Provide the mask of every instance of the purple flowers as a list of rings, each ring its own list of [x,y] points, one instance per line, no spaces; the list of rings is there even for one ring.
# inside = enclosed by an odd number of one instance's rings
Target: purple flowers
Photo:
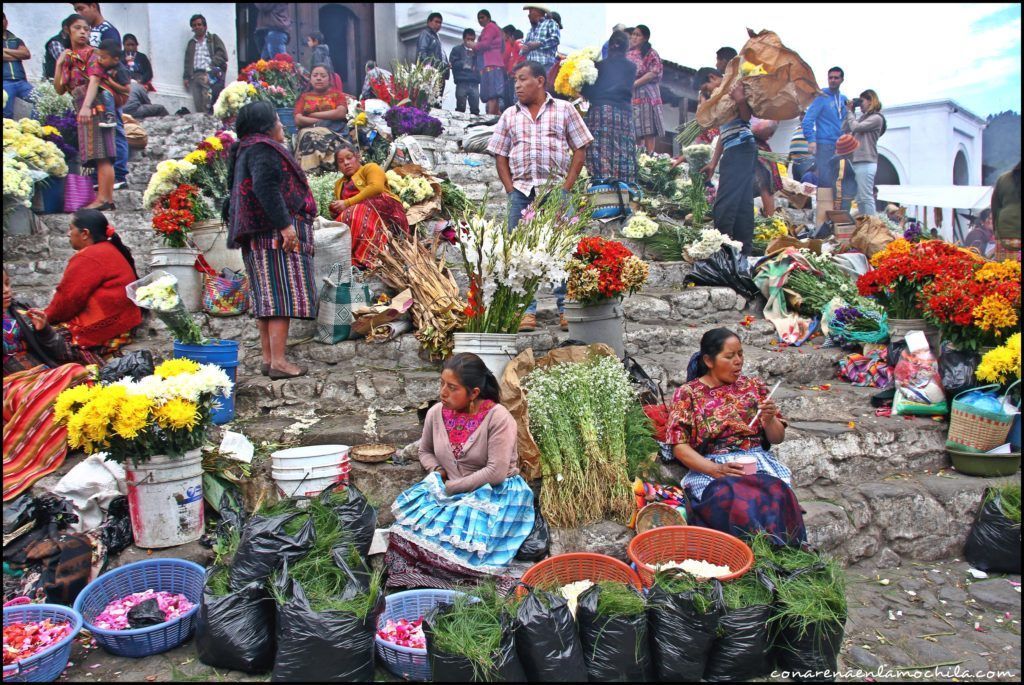
[[[60,138],[51,135],[46,137],[45,139],[56,144],[68,160],[78,157],[78,132],[77,119],[74,112],[69,111],[62,115],[51,114],[46,117],[42,125],[55,127],[61,134]]]
[[[419,109],[411,106],[403,107],[393,107],[385,113],[384,118],[391,128],[392,133],[395,137],[405,134],[411,135],[440,136],[443,130],[442,122]]]
[[[864,317],[863,313],[855,307],[849,306],[845,307],[836,308],[834,315],[834,320],[837,322],[847,326]]]
[[[915,221],[908,222],[907,227],[904,232],[904,238],[909,242],[915,242],[921,240],[923,232],[920,224]]]

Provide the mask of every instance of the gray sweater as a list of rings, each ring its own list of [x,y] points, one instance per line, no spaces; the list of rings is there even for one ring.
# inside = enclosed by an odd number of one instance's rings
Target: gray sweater
[[[878,162],[877,142],[883,131],[884,119],[880,113],[874,112],[861,115],[859,119],[854,117],[852,111],[848,111],[842,125],[843,132],[852,134],[859,143],[857,150],[853,153],[851,158],[853,162]]]

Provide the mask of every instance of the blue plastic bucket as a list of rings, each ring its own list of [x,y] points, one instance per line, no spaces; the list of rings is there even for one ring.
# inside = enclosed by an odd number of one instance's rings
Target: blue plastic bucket
[[[65,178],[57,178],[51,176],[44,181],[38,184],[37,188],[41,198],[42,209],[41,213],[48,214],[60,213],[64,212],[65,187],[66,182]]]
[[[212,415],[213,423],[219,425],[226,423],[235,417],[235,395],[236,371],[238,364],[238,342],[230,340],[210,339],[206,345],[199,345],[185,344],[175,340],[173,350],[173,356],[177,358],[187,358],[199,363],[216,365],[224,369],[233,384],[230,396],[226,398],[219,398],[221,405]]]
[[[287,136],[296,134],[296,126],[294,118],[294,108],[276,108],[276,111]]]
[[[1011,444],[1012,451],[1021,451],[1021,415],[1019,412],[1014,419],[1008,439]]]

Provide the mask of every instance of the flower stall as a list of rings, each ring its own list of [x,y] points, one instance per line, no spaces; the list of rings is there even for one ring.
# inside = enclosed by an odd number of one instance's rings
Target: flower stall
[[[304,79],[296,67],[294,59],[289,54],[275,54],[272,60],[261,59],[246,66],[239,73],[238,81],[246,82],[252,85],[255,92],[246,89],[245,96],[257,100],[263,100],[273,103],[287,134],[292,136],[296,131],[293,108],[304,85]]]
[[[566,265],[568,275],[565,314],[569,327],[570,338],[589,343],[601,342],[610,346],[620,358],[624,355],[624,315],[621,304],[622,298],[639,290],[647,280],[649,273],[648,265],[619,242],[595,236],[581,238]]]
[[[4,118],[3,135],[4,177],[4,228],[14,234],[28,234],[31,230],[31,217],[27,209],[32,206],[33,194],[40,190],[44,195],[47,206],[39,208],[50,212],[63,210],[63,180],[68,171],[64,153],[53,140],[61,137],[54,127],[45,127],[34,119],[23,119],[16,121]]]

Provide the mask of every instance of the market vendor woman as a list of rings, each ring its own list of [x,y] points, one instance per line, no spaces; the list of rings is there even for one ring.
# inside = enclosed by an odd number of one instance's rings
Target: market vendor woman
[[[489,577],[502,575],[530,533],[534,523],[533,493],[518,471],[517,424],[508,410],[499,403],[498,381],[476,354],[455,354],[446,362],[441,376],[440,403],[428,410],[419,447],[419,461],[428,473],[425,479],[399,495],[392,507],[395,518],[385,562],[388,569],[388,587],[425,587],[450,588]]]
[[[763,529],[788,541],[803,541],[806,537],[800,510],[791,488],[791,472],[766,448],[785,440],[786,425],[762,380],[742,375],[744,356],[741,341],[735,333],[724,327],[705,332],[687,371],[688,382],[676,391],[668,420],[667,441],[674,445],[673,456],[690,470],[681,482],[689,497],[690,522],[735,535],[750,534]],[[744,461],[754,463],[757,473],[744,473]]]

